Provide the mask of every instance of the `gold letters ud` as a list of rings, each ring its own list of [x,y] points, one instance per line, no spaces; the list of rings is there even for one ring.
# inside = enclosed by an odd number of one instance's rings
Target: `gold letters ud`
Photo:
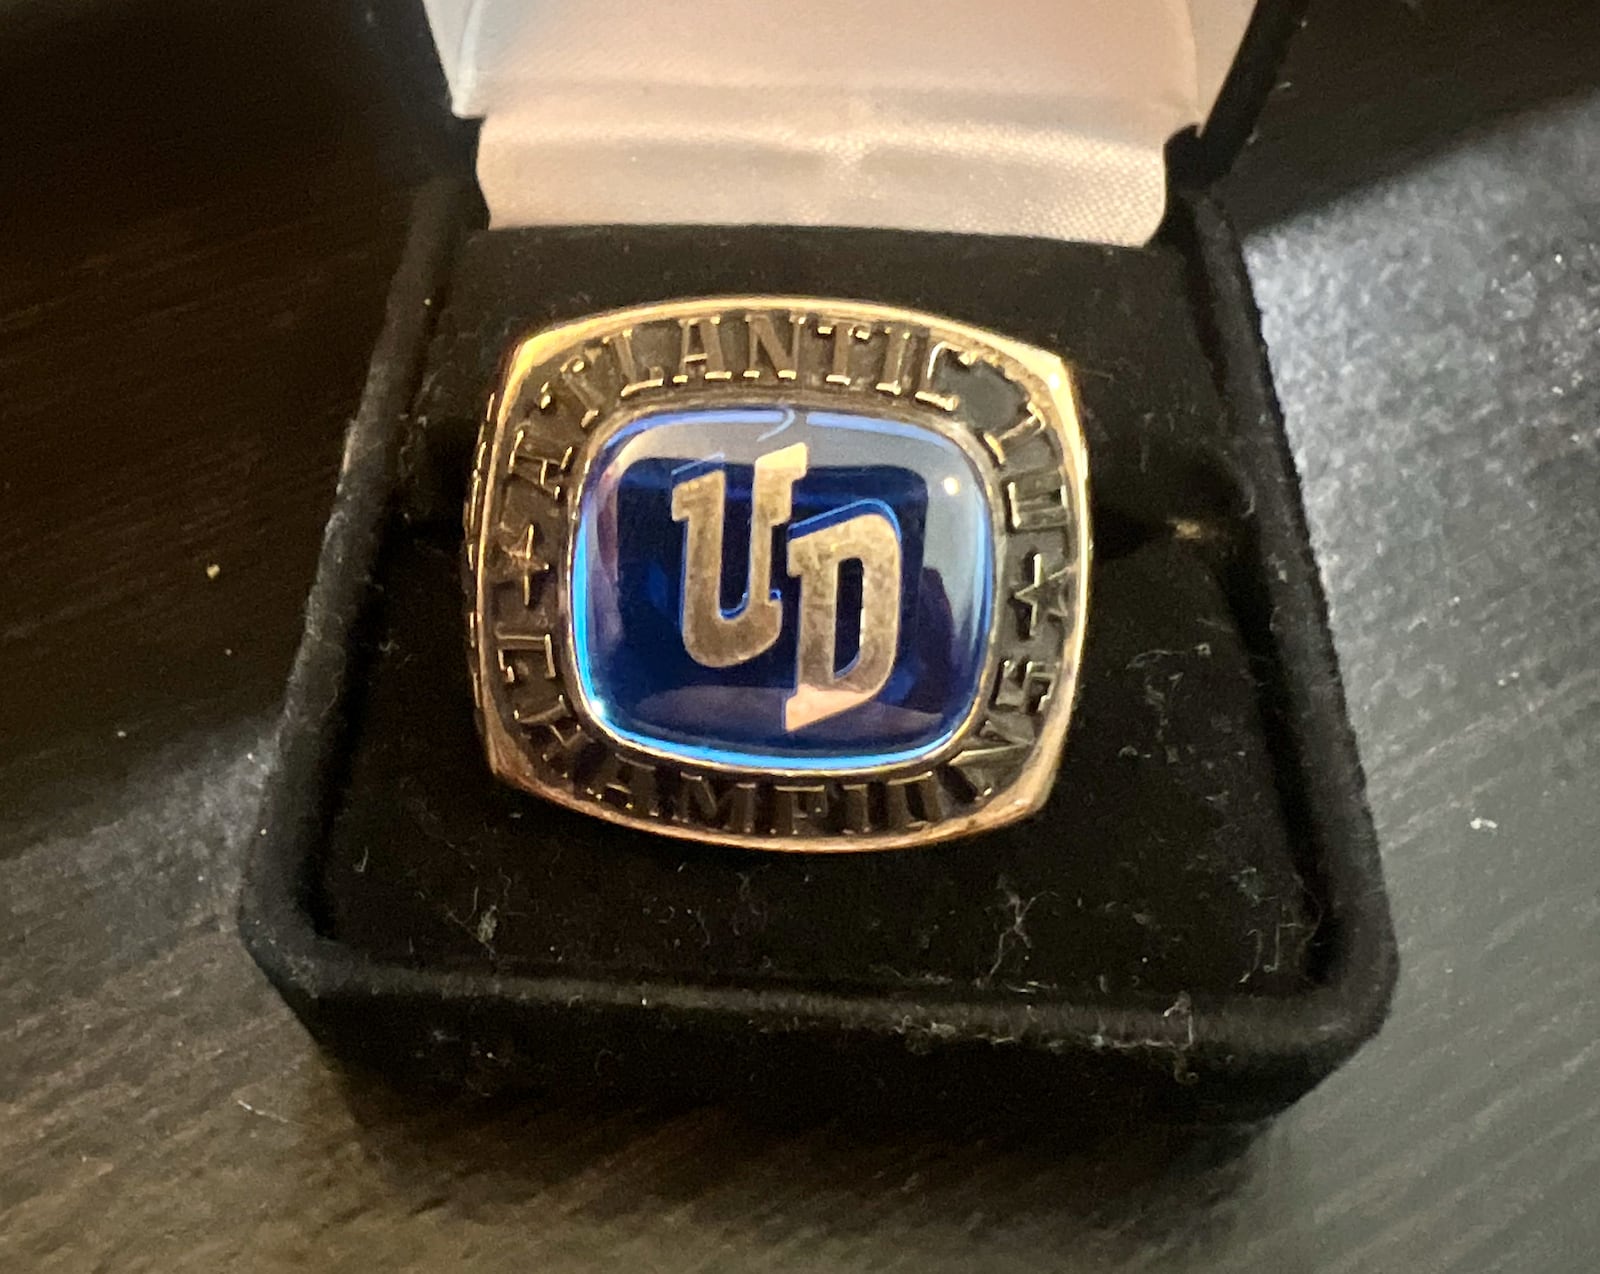
[[[866,512],[789,539],[787,572],[801,583],[796,688],[784,704],[784,729],[795,731],[870,701],[887,684],[899,639],[901,552],[897,528],[880,512]],[[793,485],[807,473],[807,445],[797,444],[765,454],[755,461],[746,591],[738,609],[724,612],[720,600],[726,483],[722,469],[684,480],[673,490],[672,517],[685,525],[685,570],[681,629],[686,650],[699,664],[717,669],[737,665],[759,656],[779,639],[783,610],[771,587],[771,532],[791,519]],[[842,672],[836,668],[838,581],[841,566],[852,559],[861,563],[863,580],[858,656]]]

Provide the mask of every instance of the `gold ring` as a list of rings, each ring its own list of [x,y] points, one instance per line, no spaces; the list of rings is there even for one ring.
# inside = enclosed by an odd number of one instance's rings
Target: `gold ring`
[[[601,314],[533,333],[510,349],[478,443],[465,519],[468,636],[474,697],[489,764],[501,779],[554,803],[652,833],[768,850],[851,851],[911,847],[991,829],[1035,812],[1049,793],[1067,733],[1085,631],[1091,549],[1085,447],[1070,368],[1054,353],[930,314],[848,300],[741,296],[683,300]]]

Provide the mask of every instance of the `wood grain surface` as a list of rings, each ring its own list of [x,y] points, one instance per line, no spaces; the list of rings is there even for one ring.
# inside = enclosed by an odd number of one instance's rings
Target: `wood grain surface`
[[[340,447],[419,170],[414,131],[361,47],[362,8],[306,1],[8,0],[0,5],[0,1014],[0,1270],[941,1270],[1586,1271],[1600,1244],[1600,348],[1600,22],[1586,3],[1314,5],[1255,142],[1230,180],[1319,548],[1389,876],[1405,968],[1392,1022],[1350,1066],[1261,1134],[1193,1140],[1133,1126],[1094,1144],[856,1128],[777,1111],[423,1103],[330,1067],[257,974],[233,933],[233,894]]]

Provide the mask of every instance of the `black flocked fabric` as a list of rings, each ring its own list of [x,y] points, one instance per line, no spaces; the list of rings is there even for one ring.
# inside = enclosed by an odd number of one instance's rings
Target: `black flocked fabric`
[[[1246,458],[1276,453],[1241,444],[1202,344],[1185,253],[1163,240],[1145,249],[858,231],[591,228],[482,232],[465,242],[439,322],[416,411],[403,511],[379,560],[377,602],[361,637],[342,776],[310,891],[320,931],[363,958],[410,967],[861,995],[1125,1008],[1236,994],[1282,997],[1304,992],[1317,978],[1319,878],[1288,788],[1294,785],[1261,575],[1269,568],[1249,518],[1255,477]],[[1060,778],[1046,810],[1029,822],[968,842],[885,855],[786,856],[699,847],[610,827],[500,786],[488,775],[471,723],[458,588],[459,512],[475,428],[506,344],[539,325],[601,309],[674,296],[757,291],[849,296],[914,305],[1060,350],[1078,369],[1091,455],[1097,551],[1081,694]]]

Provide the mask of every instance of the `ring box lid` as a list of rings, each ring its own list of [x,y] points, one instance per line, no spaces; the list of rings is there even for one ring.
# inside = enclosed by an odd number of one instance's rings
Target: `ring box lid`
[[[1255,6],[1249,0],[1005,0],[979,5],[953,0],[813,0],[801,5],[752,5],[746,0],[681,0],[659,9],[617,0],[532,4],[522,0],[424,0],[457,115],[482,118],[476,173],[495,227],[572,224],[748,224],[831,225],[1018,235],[1128,245],[1148,241],[1163,220],[1168,186],[1166,146],[1176,132],[1206,123],[1240,47]]]

